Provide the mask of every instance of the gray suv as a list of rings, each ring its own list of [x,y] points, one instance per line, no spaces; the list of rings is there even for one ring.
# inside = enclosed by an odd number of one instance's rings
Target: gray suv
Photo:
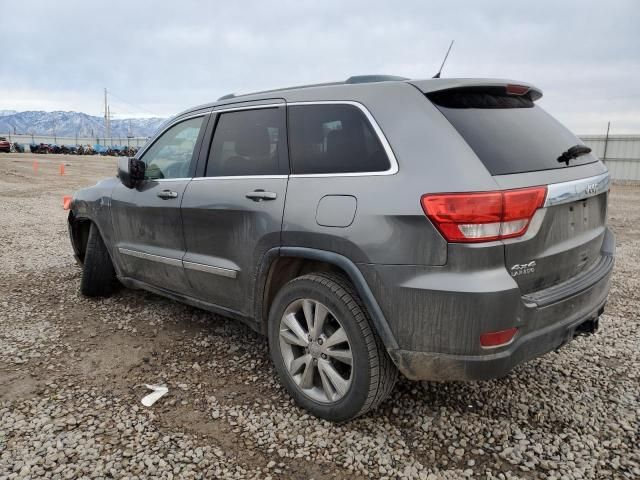
[[[268,337],[272,360],[284,386],[297,403],[319,417],[335,421],[347,421],[376,407],[391,393],[399,371],[411,380],[478,380],[503,376],[518,364],[563,346],[578,334],[595,332],[607,297],[615,247],[614,236],[605,225],[609,179],[606,167],[570,132],[534,103],[542,95],[539,89],[523,83],[491,79],[410,79],[368,76],[337,82],[227,97],[189,110],[170,120],[134,158],[119,160],[118,175],[74,194],[68,220],[73,252],[83,267],[81,290],[87,296],[109,296],[117,283],[146,290],[241,321]]]

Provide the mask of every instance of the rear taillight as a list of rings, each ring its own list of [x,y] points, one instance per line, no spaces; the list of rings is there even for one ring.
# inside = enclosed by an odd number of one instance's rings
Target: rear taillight
[[[427,216],[449,242],[459,242],[463,243],[491,241],[521,236],[525,233],[536,210],[544,205],[546,193],[546,186],[501,191],[462,193],[434,194],[426,194],[421,199],[422,208]]]

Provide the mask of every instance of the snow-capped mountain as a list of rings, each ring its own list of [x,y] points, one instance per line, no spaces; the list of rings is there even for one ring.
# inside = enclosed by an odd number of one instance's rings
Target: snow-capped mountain
[[[104,123],[103,118],[78,112],[53,111],[55,112],[36,111],[14,112],[6,110],[6,115],[0,114],[0,133],[47,135],[55,134],[64,137],[104,137]],[[136,137],[150,137],[166,119],[160,118],[137,118],[133,119],[111,119],[111,137],[126,137],[130,135]]]

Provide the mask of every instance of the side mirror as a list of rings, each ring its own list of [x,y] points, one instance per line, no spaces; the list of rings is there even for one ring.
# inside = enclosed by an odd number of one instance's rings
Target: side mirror
[[[134,188],[144,180],[145,174],[145,163],[138,159],[125,157],[120,157],[118,161],[117,175],[121,182],[124,186],[131,189]]]

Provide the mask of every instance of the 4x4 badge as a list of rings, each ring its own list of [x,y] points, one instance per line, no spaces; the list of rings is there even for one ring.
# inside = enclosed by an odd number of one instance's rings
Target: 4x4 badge
[[[589,185],[588,183],[585,189],[585,193],[588,195],[591,195],[596,193],[597,191],[597,184],[595,183],[590,183]]]
[[[510,272],[512,277],[529,274],[534,273],[536,265],[536,261],[535,260],[528,263],[520,264],[515,264],[510,268]]]

